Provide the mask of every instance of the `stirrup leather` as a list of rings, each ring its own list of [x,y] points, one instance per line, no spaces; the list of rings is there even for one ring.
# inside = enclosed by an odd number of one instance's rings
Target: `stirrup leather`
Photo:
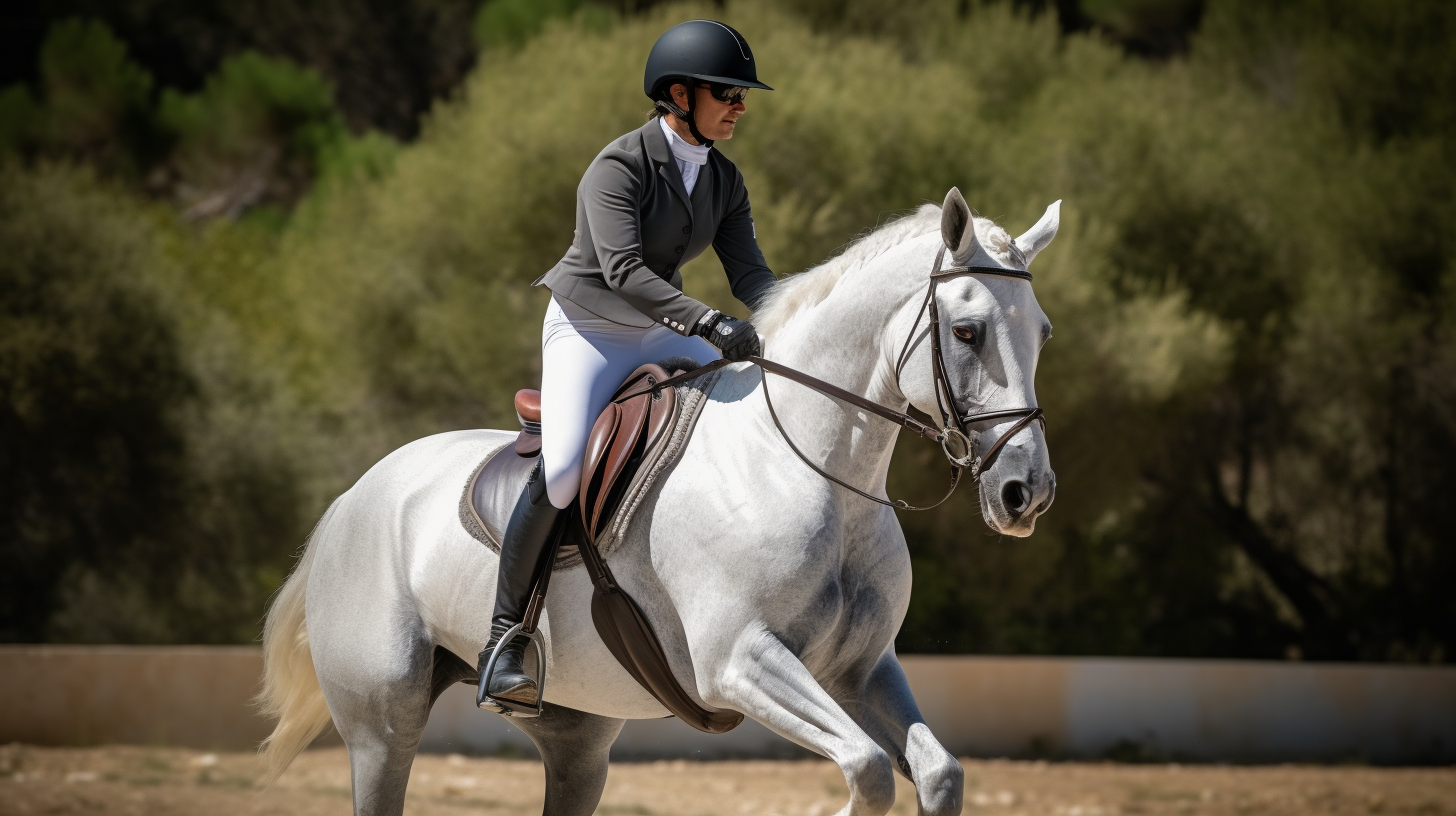
[[[540,717],[544,709],[544,695],[546,675],[546,664],[542,633],[538,628],[526,633],[524,622],[513,626],[501,637],[492,652],[484,670],[485,680],[485,700],[497,706],[496,713],[511,717],[530,718]],[[538,665],[536,681],[537,689],[537,704],[533,706],[494,696],[489,693],[489,681],[498,658],[507,644],[511,643],[518,635],[525,636],[534,647]]]

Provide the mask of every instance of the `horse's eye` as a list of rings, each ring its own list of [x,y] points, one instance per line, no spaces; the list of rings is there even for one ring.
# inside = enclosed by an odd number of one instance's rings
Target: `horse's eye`
[[[979,345],[984,331],[983,327],[976,322],[971,323],[955,325],[952,330],[954,335],[962,341],[974,346]]]

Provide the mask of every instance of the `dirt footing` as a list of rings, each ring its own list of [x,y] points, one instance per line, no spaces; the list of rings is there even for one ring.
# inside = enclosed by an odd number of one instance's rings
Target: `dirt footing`
[[[1221,815],[1384,814],[1456,815],[1456,768],[1392,769],[1356,766],[1275,766],[1147,765],[966,760],[965,813],[1088,816],[1119,814]],[[123,746],[80,749],[0,746],[0,814],[181,816],[185,814],[232,815],[345,816],[352,810],[347,754],[340,748],[306,751],[273,788],[258,788],[259,767],[253,754]],[[802,761],[662,762],[613,764],[598,814],[646,816],[829,815],[847,803],[847,792],[839,769],[825,760]],[[415,816],[474,814],[535,816],[541,810],[543,777],[538,762],[514,759],[421,755],[415,763],[405,812]],[[914,789],[901,778],[893,814],[915,814]]]

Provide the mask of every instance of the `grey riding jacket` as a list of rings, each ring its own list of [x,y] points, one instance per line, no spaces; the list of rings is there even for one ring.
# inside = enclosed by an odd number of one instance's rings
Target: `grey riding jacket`
[[[740,171],[717,150],[711,150],[690,198],[659,123],[653,118],[642,127],[611,142],[591,163],[578,186],[576,230],[572,245],[558,264],[534,283],[603,318],[640,329],[660,324],[686,336],[710,308],[682,293],[681,267],[712,246],[723,264],[733,295],[752,310],[775,281],[757,244],[747,192]]]

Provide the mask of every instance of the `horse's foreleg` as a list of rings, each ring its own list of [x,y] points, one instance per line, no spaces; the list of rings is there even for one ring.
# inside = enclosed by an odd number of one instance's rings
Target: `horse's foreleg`
[[[959,762],[939,744],[923,720],[902,669],[892,650],[887,650],[870,673],[855,710],[857,722],[886,750],[896,754],[898,768],[915,784],[920,813],[926,816],[947,816],[961,813],[963,792],[963,769]]]
[[[546,774],[546,794],[543,816],[588,816],[595,812],[605,786],[610,748],[623,727],[624,721],[548,704],[540,718],[512,720],[536,745],[541,755]]]
[[[888,812],[894,802],[895,786],[891,757],[855,723],[839,704],[824,690],[797,657],[773,634],[765,633],[736,648],[728,666],[724,668],[709,703],[737,710],[759,721],[777,733],[836,762],[844,773],[851,800],[838,816],[880,816]]]

